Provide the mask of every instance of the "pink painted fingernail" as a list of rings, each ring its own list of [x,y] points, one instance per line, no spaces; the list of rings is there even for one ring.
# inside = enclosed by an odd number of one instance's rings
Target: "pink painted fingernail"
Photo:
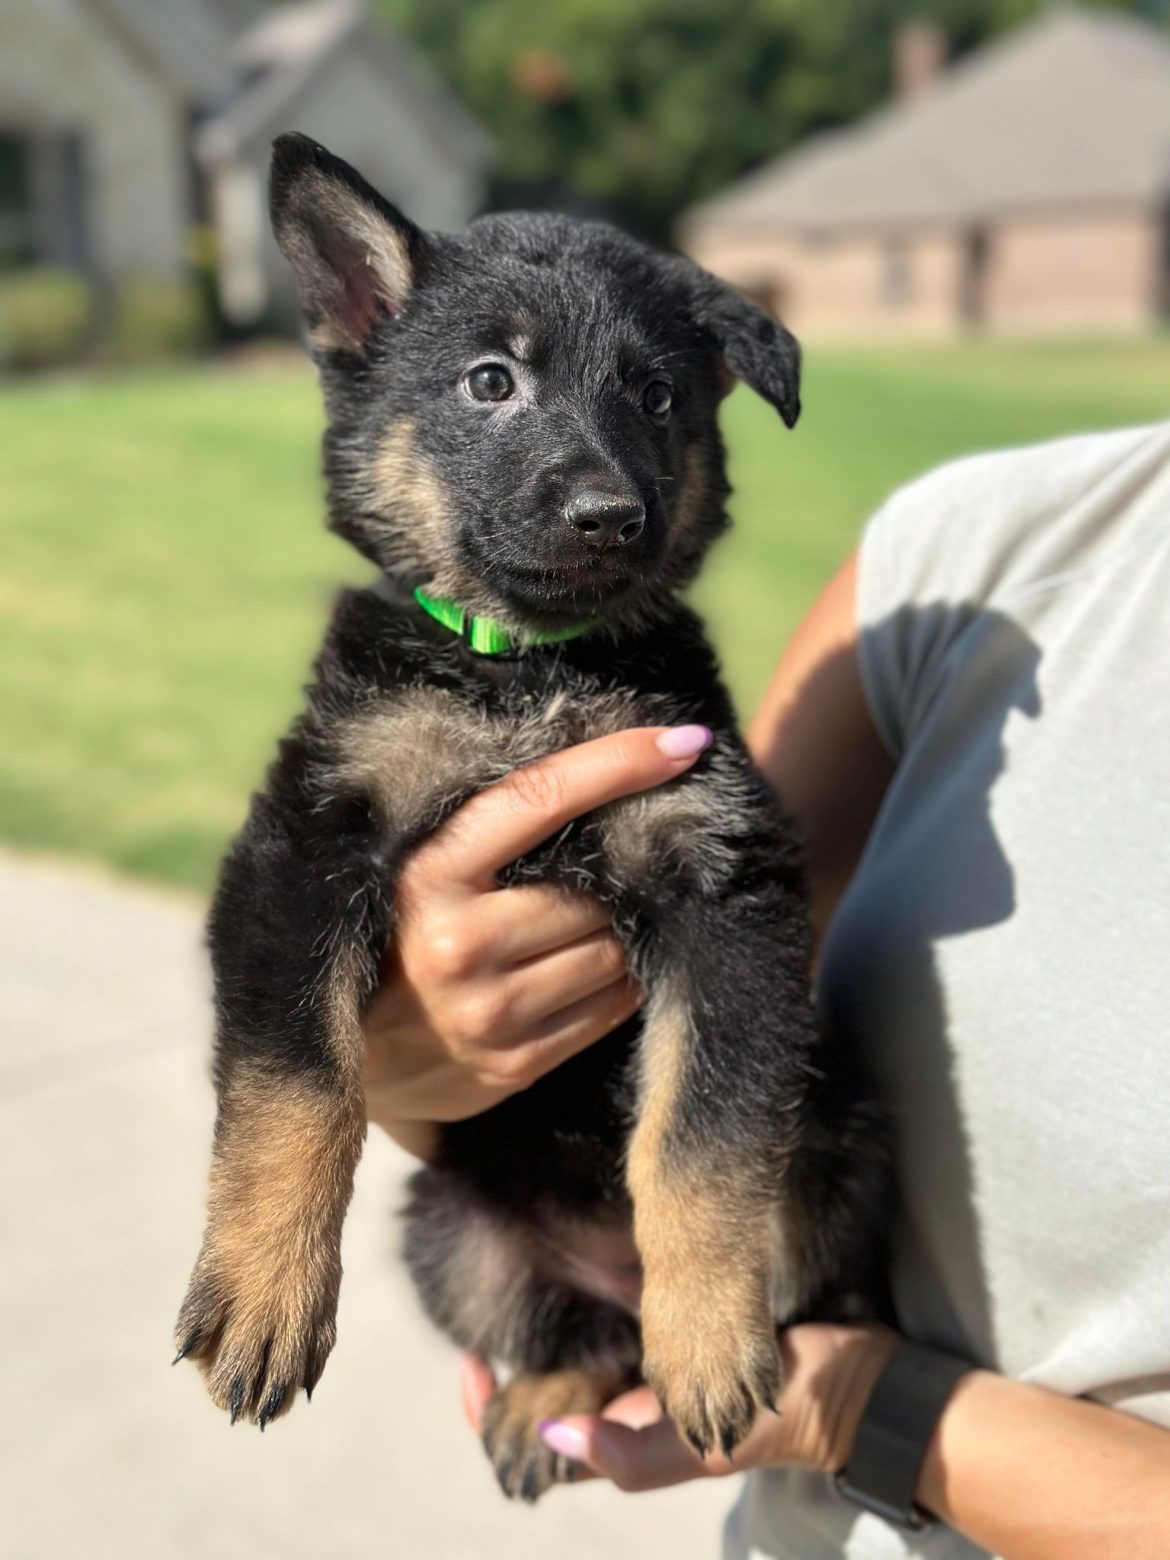
[[[694,724],[671,728],[661,733],[656,740],[657,747],[665,756],[675,759],[683,759],[695,757],[709,746],[713,739],[712,731],[703,725]]]
[[[583,1460],[587,1447],[587,1439],[583,1432],[556,1420],[545,1420],[538,1425],[538,1433],[545,1445],[558,1454],[577,1461]]]

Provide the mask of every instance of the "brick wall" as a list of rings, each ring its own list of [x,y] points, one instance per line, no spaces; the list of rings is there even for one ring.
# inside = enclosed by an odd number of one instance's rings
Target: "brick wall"
[[[806,237],[698,229],[687,235],[687,251],[703,265],[755,295],[777,311],[799,333],[820,339],[944,338],[962,332],[972,314],[985,330],[998,333],[1137,329],[1151,324],[1156,316],[1159,264],[1165,262],[1158,221],[1150,212],[1131,210],[1068,216],[1022,216],[1001,222],[984,233],[981,261],[970,235],[958,230],[919,231],[899,238],[870,233]]]
[[[1156,306],[1161,245],[1157,220],[1149,212],[1133,210],[1091,214],[1080,217],[1020,217],[1003,223],[990,236],[984,307],[987,329],[999,332],[1016,332],[1138,329],[1152,322]]]

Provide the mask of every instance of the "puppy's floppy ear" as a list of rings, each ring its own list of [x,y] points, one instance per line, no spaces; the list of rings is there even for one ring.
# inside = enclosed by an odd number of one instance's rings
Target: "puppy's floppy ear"
[[[697,286],[697,315],[702,325],[711,333],[721,351],[727,370],[772,404],[789,428],[794,426],[800,414],[800,381],[801,349],[795,337],[739,291],[702,271]]]
[[[426,236],[371,187],[353,168],[304,135],[291,133],[279,136],[274,143],[269,188],[271,222],[278,244],[295,271],[302,308],[315,348],[360,353],[381,320],[398,315],[415,283],[427,249]]]

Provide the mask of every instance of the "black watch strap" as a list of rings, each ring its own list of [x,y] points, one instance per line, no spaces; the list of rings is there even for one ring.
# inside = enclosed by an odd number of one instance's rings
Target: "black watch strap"
[[[945,1405],[959,1379],[974,1367],[962,1360],[912,1343],[902,1343],[887,1362],[871,1393],[860,1424],[847,1468],[836,1476],[837,1488],[844,1497],[902,1528],[916,1530],[927,1526],[931,1518],[914,1504],[914,1494],[929,1440]]]

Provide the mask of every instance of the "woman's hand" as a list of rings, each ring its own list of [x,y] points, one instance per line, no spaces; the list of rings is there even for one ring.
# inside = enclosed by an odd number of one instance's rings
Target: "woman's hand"
[[[367,1113],[403,1146],[426,1158],[434,1149],[435,1123],[475,1115],[523,1088],[630,1017],[642,1003],[605,909],[593,901],[547,885],[497,886],[497,873],[577,817],[620,797],[661,785],[688,769],[711,739],[705,727],[631,729],[559,753],[517,771],[473,798],[415,853],[398,884],[396,926],[379,991],[365,1019]]]
[[[845,1466],[866,1401],[881,1370],[899,1342],[896,1333],[876,1324],[845,1326],[818,1323],[795,1326],[778,1335],[785,1378],[776,1413],[762,1412],[748,1437],[735,1450],[733,1461],[717,1453],[702,1460],[679,1436],[648,1387],[638,1387],[613,1400],[600,1415],[576,1415],[548,1423],[541,1431],[546,1443],[578,1465],[579,1477],[602,1476],[629,1493],[655,1490],[697,1478],[720,1477],[758,1467],[798,1464],[832,1474]],[[461,1388],[465,1416],[478,1434],[484,1406],[496,1388],[490,1368],[481,1360],[466,1354],[461,1363]]]

